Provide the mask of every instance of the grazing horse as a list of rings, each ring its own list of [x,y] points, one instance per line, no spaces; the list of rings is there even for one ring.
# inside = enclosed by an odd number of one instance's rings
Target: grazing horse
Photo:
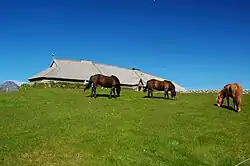
[[[115,76],[114,75],[108,76],[107,76],[100,74],[94,74],[96,75],[92,75],[89,79],[89,81],[87,85],[84,89],[84,91],[85,91],[91,87],[92,84],[91,95],[92,98],[94,95],[95,99],[97,97],[96,90],[97,86],[100,85],[102,87],[107,88],[111,88],[109,98],[113,97],[112,96],[112,91],[113,93],[115,98],[120,96],[120,94],[121,88],[119,79]],[[117,96],[115,95],[115,91],[116,89]]]
[[[229,98],[230,96],[233,100],[234,110],[238,112],[242,111],[241,110],[241,106],[242,100],[243,89],[241,85],[237,83],[231,83],[233,84],[228,84],[224,86],[222,90],[218,93],[216,100],[217,104],[217,106],[221,107],[223,103],[224,98],[228,99],[227,100],[227,105],[229,109]]]
[[[164,91],[164,99],[166,99],[166,95],[168,99],[169,98],[168,91],[172,92],[171,93],[171,98],[174,98],[176,96],[175,85],[170,81],[166,80],[162,81],[154,79],[151,79],[147,81],[146,86],[143,91],[146,92],[148,89],[148,97],[153,96],[153,90]]]

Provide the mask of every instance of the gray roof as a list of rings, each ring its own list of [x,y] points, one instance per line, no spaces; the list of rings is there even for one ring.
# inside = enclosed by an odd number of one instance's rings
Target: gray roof
[[[117,67],[117,66],[103,64],[97,63],[91,61],[83,60],[79,60],[57,59],[53,59],[52,63],[51,63],[50,67],[39,73],[29,78],[29,80],[31,80],[35,78],[43,77],[48,78],[55,78],[81,80],[88,80],[90,76],[99,73],[105,75],[115,75],[119,78],[121,83],[123,84],[134,85],[138,84],[140,77],[145,85],[147,80],[154,78],[155,79],[162,80],[166,80],[163,78],[157,77],[139,70],[135,70]],[[177,92],[178,91],[186,91],[185,89],[174,82],[172,81],[176,87]]]

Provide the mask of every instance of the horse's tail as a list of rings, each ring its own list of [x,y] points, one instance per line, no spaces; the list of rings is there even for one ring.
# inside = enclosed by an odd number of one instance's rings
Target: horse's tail
[[[93,83],[93,79],[92,81],[93,77],[92,75],[89,79],[88,84],[85,86],[84,91],[85,91],[90,88],[92,83]]]
[[[143,92],[146,92],[148,88],[148,82],[147,80],[146,86],[143,90]]]

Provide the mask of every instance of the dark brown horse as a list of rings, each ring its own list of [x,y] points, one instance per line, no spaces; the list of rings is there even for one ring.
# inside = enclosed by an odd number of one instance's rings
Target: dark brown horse
[[[153,90],[164,91],[164,99],[166,99],[166,95],[168,99],[169,98],[168,91],[172,92],[171,93],[171,98],[174,98],[176,95],[175,85],[170,81],[166,80],[162,81],[154,79],[151,79],[147,81],[146,86],[143,91],[146,92],[148,89],[148,97],[153,96]]]
[[[107,76],[100,74],[94,74],[96,75],[92,75],[89,79],[89,81],[87,85],[84,89],[84,91],[85,91],[91,87],[92,84],[91,95],[91,97],[97,97],[96,90],[96,89],[98,85],[105,88],[111,88],[109,98],[113,97],[112,96],[112,92],[114,95],[114,97],[119,97],[120,95],[121,88],[119,79],[115,76],[114,75],[108,76]],[[117,96],[115,95],[115,91],[116,89]]]
[[[233,104],[234,108],[235,111],[239,112],[241,111],[241,107],[242,99],[243,89],[241,85],[237,83],[231,83],[233,84],[228,84],[223,87],[223,88],[218,94],[216,98],[217,106],[221,107],[223,103],[224,98],[228,99],[227,100],[227,105],[229,109],[229,98],[230,96],[233,100]]]

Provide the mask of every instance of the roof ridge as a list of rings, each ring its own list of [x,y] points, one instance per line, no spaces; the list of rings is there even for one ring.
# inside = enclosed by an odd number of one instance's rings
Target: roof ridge
[[[62,58],[55,58],[55,60],[69,61],[78,62],[84,61],[93,63],[93,64],[109,66],[119,68],[130,70],[134,71],[132,69],[134,68],[122,67],[115,65],[111,64],[107,64],[99,62],[91,61],[92,60],[78,59],[79,60],[75,59],[70,59],[64,58],[66,59]]]
[[[87,61],[91,62],[93,61],[82,59],[76,59],[62,58],[55,58],[55,60],[64,61],[77,61],[75,62]]]

